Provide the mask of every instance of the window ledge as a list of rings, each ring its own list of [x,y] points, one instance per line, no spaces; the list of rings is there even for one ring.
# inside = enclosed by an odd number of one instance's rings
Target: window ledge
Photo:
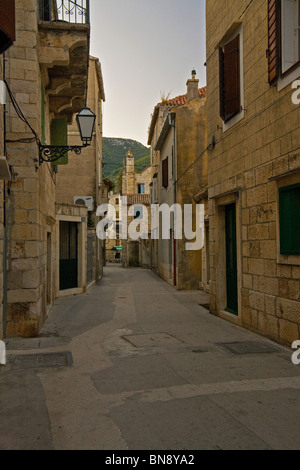
[[[235,125],[243,119],[245,118],[245,112],[243,109],[241,112],[233,117],[227,122],[223,122],[223,132],[225,132]]]
[[[293,265],[300,266],[300,255],[283,255],[279,254],[277,258],[277,263],[280,264],[289,265]]]
[[[286,87],[293,83],[296,80],[300,78],[300,65],[295,69],[293,70],[285,76],[283,77],[279,77],[277,85],[277,90],[278,92],[282,90]]]

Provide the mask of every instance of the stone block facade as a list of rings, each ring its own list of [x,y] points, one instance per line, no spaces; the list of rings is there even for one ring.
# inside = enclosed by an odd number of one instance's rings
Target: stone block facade
[[[7,134],[8,143],[7,147],[9,164],[13,166],[15,178],[12,184],[7,210],[8,266],[8,285],[7,336],[36,336],[47,315],[48,306],[52,305],[55,296],[53,287],[51,296],[47,295],[47,273],[54,271],[54,257],[51,261],[52,271],[47,264],[47,232],[51,235],[52,251],[55,243],[55,234],[52,229],[55,222],[55,205],[54,176],[46,165],[38,168],[38,145],[28,126],[18,118],[10,101],[8,105]],[[37,2],[33,1],[26,2],[16,1],[16,18],[17,32],[16,43],[7,54],[7,79],[13,94],[28,122],[39,136],[42,123],[41,108],[41,97],[42,78],[39,66]]]
[[[3,181],[0,181],[0,243],[0,341],[3,337],[4,331],[3,305],[3,251],[4,229],[4,213],[3,211],[4,185]],[[0,100],[0,156],[4,156],[4,105]],[[0,80],[3,80],[3,57],[0,53]]]
[[[11,99],[7,104],[6,134],[8,163],[13,167],[14,176],[7,199],[6,214],[7,256],[7,309],[5,317],[5,328],[7,337],[13,336],[32,337],[38,334],[52,306],[57,294],[56,282],[59,276],[57,265],[58,227],[55,203],[56,174],[51,164],[39,161],[39,144],[51,143],[50,125],[53,119],[65,118],[69,121],[85,97],[87,74],[84,74],[84,60],[78,60],[82,69],[82,80],[79,87],[71,80],[79,66],[73,62],[73,55],[82,52],[82,59],[88,59],[87,49],[89,38],[89,25],[81,25],[78,31],[75,24],[40,21],[39,1],[33,0],[16,0],[16,41],[6,54],[6,78],[14,98],[22,112],[24,119],[20,119]],[[58,65],[62,53],[67,55],[63,65]],[[73,96],[78,99],[72,108]],[[61,80],[61,72],[64,76],[65,84]],[[84,92],[80,95],[81,85]],[[50,54],[44,54],[47,48]]]
[[[71,152],[69,153],[67,165],[60,165],[57,167],[56,182],[56,199],[57,203],[70,205],[74,204],[76,198],[92,197],[93,201],[93,209],[88,211],[88,222],[89,230],[94,232],[95,239],[94,244],[94,262],[95,266],[94,273],[94,281],[97,282],[103,276],[104,256],[104,243],[96,238],[96,211],[98,206],[108,201],[107,189],[103,182],[103,168],[102,147],[103,121],[102,108],[105,97],[101,65],[98,59],[90,56],[89,61],[88,88],[87,105],[96,116],[96,119],[93,138],[90,146],[83,149],[81,154],[77,155]],[[81,145],[80,136],[75,117],[72,123],[68,127],[68,145]]]
[[[233,0],[223,3],[207,0],[207,70],[208,90],[207,105],[208,141],[216,140],[209,153],[208,160],[210,243],[210,272],[211,312],[275,340],[289,344],[299,338],[300,316],[300,256],[283,256],[280,251],[280,238],[279,189],[300,184],[300,107],[292,103],[292,76],[280,79],[271,86],[268,82],[268,59],[265,54],[268,47],[268,9],[272,2],[255,0],[251,2]],[[240,40],[241,108],[237,116],[224,123],[220,114],[219,50],[239,33]],[[237,294],[238,308],[234,315],[226,310],[228,293],[224,284],[226,277],[226,206],[235,205],[236,215]]]
[[[196,222],[196,204],[204,204],[207,211],[206,195],[202,198],[199,193],[207,194],[206,114],[205,110],[206,98],[206,88],[199,89],[199,81],[193,72],[192,79],[187,80],[187,93],[159,104],[155,107],[149,129],[148,143],[151,147],[152,175],[152,204],[166,205],[171,209],[175,203],[179,205],[181,209],[182,228],[184,224],[184,213],[185,205],[192,207],[191,225],[195,230]],[[206,266],[205,257],[207,253],[206,248],[202,249],[197,248],[192,251],[187,250],[186,244],[191,242],[183,233],[176,239],[174,215],[170,213],[170,239],[163,239],[162,232],[162,219],[157,234],[158,239],[151,240],[151,264],[152,270],[168,283],[180,290],[206,288],[207,278],[203,276],[204,265]]]

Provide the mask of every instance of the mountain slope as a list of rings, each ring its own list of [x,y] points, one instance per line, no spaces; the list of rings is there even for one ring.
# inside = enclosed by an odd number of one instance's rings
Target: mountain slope
[[[107,138],[103,137],[103,157],[104,169],[103,167],[104,177],[109,178],[115,181],[117,176],[122,169],[124,160],[125,161],[127,152],[130,150],[133,154],[135,158],[135,165],[136,171],[141,172],[150,165],[150,148],[146,147],[142,144],[132,139],[116,138]]]

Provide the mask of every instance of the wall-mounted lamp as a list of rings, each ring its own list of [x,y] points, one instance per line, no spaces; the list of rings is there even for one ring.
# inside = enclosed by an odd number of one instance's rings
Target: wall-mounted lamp
[[[70,151],[73,151],[76,155],[80,155],[82,149],[90,145],[92,138],[95,124],[96,116],[89,108],[85,107],[79,113],[76,117],[76,119],[82,143],[82,146],[66,146],[46,145],[42,145],[39,141],[39,163],[41,164],[44,162],[53,163],[57,161]]]
[[[214,135],[213,134],[211,143],[208,147],[209,150],[213,150],[215,148],[216,144],[216,139]]]

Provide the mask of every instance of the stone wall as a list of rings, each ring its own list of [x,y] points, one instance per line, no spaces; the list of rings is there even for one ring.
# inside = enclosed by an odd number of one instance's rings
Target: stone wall
[[[3,306],[3,247],[4,227],[3,220],[4,215],[3,210],[3,189],[4,184],[3,181],[0,181],[0,341],[3,337],[4,329]],[[4,156],[4,107],[0,99],[0,156]],[[3,78],[3,57],[0,53],[0,80],[4,79]]]
[[[44,322],[56,292],[48,275],[55,277],[55,257],[47,258],[47,249],[50,245],[47,233],[51,234],[52,249],[55,244],[55,231],[52,226],[55,222],[54,191],[55,177],[47,163],[38,168],[38,147],[29,128],[18,117],[11,103],[8,104],[7,138],[12,141],[8,145],[8,162],[13,166],[16,178],[13,182],[7,208],[8,228],[8,293],[7,336],[35,336]],[[7,78],[12,91],[27,120],[40,137],[41,134],[41,93],[42,79],[39,66],[37,7],[38,2],[31,0],[26,2],[16,0],[16,17],[17,33],[15,45],[7,52]],[[46,119],[46,132],[49,139],[49,119]],[[46,117],[49,115],[46,98]],[[33,140],[17,142],[24,138]]]
[[[207,173],[206,130],[206,121],[205,98],[197,98],[189,102],[183,107],[179,107],[176,111],[177,145],[177,182],[176,202],[181,205],[183,213],[185,204],[193,205],[193,210],[192,225],[194,230],[196,225],[196,205],[193,198],[199,191],[207,186]],[[186,244],[191,243],[184,235],[183,239],[177,241],[177,285],[178,289],[199,289],[199,284],[202,280],[202,262],[203,250],[196,249],[193,251],[186,251]],[[195,243],[195,239],[191,242]]]
[[[122,195],[131,194],[139,194],[139,185],[144,183],[145,187],[145,194],[150,194],[150,184],[152,180],[152,167],[148,167],[142,173],[135,172],[134,161],[134,155],[129,151],[126,156],[126,165],[123,170],[122,185]]]
[[[207,0],[207,22],[208,138],[216,137],[216,147],[209,152],[209,172],[211,279],[211,311],[268,337],[289,344],[299,338],[300,312],[300,257],[279,257],[278,215],[278,186],[300,182],[300,134],[299,129],[300,107],[293,105],[291,83],[281,90],[268,84],[268,61],[265,54],[268,44],[268,3],[255,0],[249,4],[249,0],[221,2]],[[225,131],[219,113],[219,62],[218,45],[237,19],[242,23],[244,55],[243,61],[244,119]],[[224,205],[235,202],[237,209],[238,274],[239,315],[236,319],[224,313],[224,247]]]
[[[90,229],[95,228],[97,222],[95,214],[96,210],[99,205],[107,202],[107,191],[103,181],[102,146],[102,103],[105,98],[98,79],[101,69],[98,59],[90,57],[89,62],[88,96],[87,105],[96,115],[96,119],[93,139],[89,147],[82,149],[81,155],[77,155],[69,151],[68,161],[68,165],[59,165],[57,170],[56,199],[58,204],[74,204],[74,197],[92,197],[94,202],[94,210],[88,213]],[[98,281],[103,275],[104,255],[104,244],[101,242],[96,244],[95,255],[95,280]],[[82,145],[75,117],[74,115],[72,126],[71,124],[68,129],[68,141],[69,145]]]

